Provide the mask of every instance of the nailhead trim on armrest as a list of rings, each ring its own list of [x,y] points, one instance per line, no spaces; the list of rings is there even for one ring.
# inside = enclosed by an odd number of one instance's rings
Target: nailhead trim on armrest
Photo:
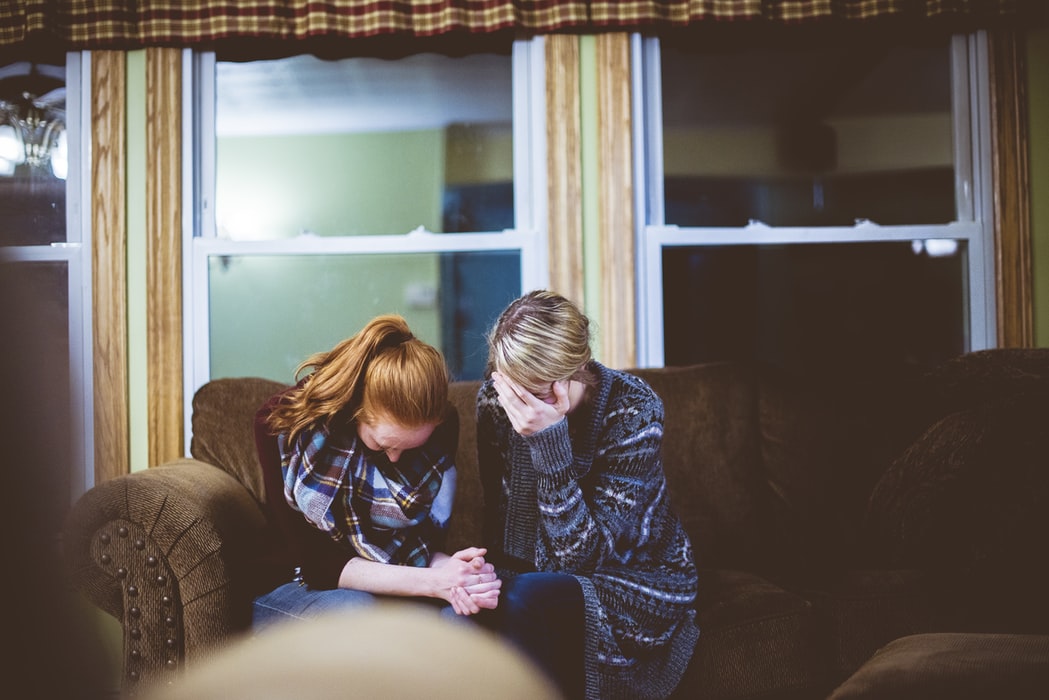
[[[170,680],[173,674],[182,668],[184,661],[183,627],[181,617],[182,606],[177,585],[166,557],[141,525],[118,519],[98,531],[91,542],[91,557],[106,571],[120,582],[123,604],[124,680],[130,686],[149,685]]]

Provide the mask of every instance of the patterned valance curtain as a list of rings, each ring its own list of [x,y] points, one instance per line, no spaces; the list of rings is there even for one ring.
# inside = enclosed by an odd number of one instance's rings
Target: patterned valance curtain
[[[547,33],[583,26],[587,21],[587,7],[584,1],[536,0],[225,0],[97,0],[75,2],[58,0],[17,0],[0,5],[0,44],[24,41],[42,36],[75,49],[130,48],[154,45],[187,46],[241,39],[289,42],[329,39],[371,39],[377,37],[427,38],[448,35],[481,35],[506,32]]]
[[[447,47],[454,41],[471,42],[485,37],[575,31],[600,31],[614,29],[681,28],[712,24],[801,24],[824,21],[854,21],[899,19],[920,23],[959,19],[977,23],[1017,17],[1042,2],[1037,0],[501,0],[190,0],[9,0],[0,5],[0,49],[33,44],[57,50],[212,45],[241,41],[265,42],[274,45],[326,42],[443,39]]]
[[[1040,4],[1041,0],[626,0],[593,0],[587,3],[590,24],[601,27],[687,26],[713,22],[745,22],[769,24],[793,24],[834,21],[895,21],[904,20],[919,24],[934,22],[993,22],[1003,18],[1018,16]]]

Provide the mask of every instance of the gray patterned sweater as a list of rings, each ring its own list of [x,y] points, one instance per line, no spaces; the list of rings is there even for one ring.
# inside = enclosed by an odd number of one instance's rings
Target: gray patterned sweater
[[[601,381],[568,419],[526,438],[514,432],[488,379],[478,392],[478,454],[486,502],[485,542],[491,559],[506,577],[525,570],[556,571],[574,574],[582,586],[585,604],[585,669],[587,698],[660,698],[668,696],[677,685],[691,657],[699,632],[694,622],[697,574],[688,537],[670,507],[661,459],[664,412],[661,399],[640,378],[593,363],[591,367]]]

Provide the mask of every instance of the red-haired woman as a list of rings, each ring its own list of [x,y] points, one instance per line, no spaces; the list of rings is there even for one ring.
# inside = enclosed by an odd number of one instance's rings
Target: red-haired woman
[[[255,630],[282,619],[310,617],[331,609],[371,603],[377,595],[443,600],[456,614],[469,615],[497,605],[500,583],[482,548],[471,547],[449,555],[442,552],[455,490],[454,460],[459,424],[447,398],[449,374],[440,351],[414,337],[402,317],[390,315],[374,318],[360,332],[329,351],[311,356],[295,373],[310,372],[293,387],[271,398],[257,413],[255,427],[257,449],[263,471],[268,514],[276,533],[266,554],[267,567],[252,613]]]

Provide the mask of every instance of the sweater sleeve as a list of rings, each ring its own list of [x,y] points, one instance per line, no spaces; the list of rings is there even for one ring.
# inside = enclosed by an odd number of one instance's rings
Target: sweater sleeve
[[[543,539],[549,569],[588,574],[608,563],[626,561],[644,543],[646,514],[662,491],[662,472],[660,458],[663,419],[662,404],[653,396],[625,393],[612,400],[600,420],[592,462],[582,475],[574,463],[573,446],[566,420],[527,438],[537,476],[537,495]]]

